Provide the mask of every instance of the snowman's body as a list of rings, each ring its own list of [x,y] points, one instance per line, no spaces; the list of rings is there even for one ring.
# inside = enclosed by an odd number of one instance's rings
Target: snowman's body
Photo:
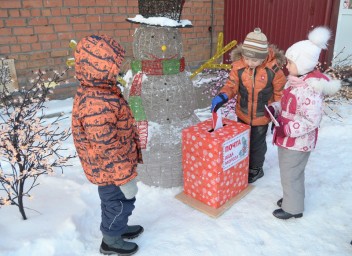
[[[183,182],[182,166],[181,133],[183,129],[196,123],[199,121],[194,112],[196,105],[194,88],[191,80],[184,70],[184,60],[182,57],[182,39],[179,30],[176,28],[141,25],[136,31],[134,35],[133,51],[135,60],[140,64],[140,71],[145,76],[141,85],[141,95],[142,103],[148,123],[148,135],[146,148],[143,152],[143,159],[144,163],[139,165],[138,170],[138,179],[148,185],[167,187],[181,186]],[[150,69],[144,66],[149,65]]]

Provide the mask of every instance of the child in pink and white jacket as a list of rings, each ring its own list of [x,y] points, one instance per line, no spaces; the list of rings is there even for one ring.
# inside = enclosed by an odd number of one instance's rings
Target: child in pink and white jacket
[[[309,33],[308,40],[301,41],[294,44],[286,51],[285,55],[287,59],[287,68],[289,72],[288,80],[285,86],[281,100],[278,104],[274,104],[268,107],[271,113],[277,116],[280,126],[276,126],[274,132],[274,144],[278,146],[278,152],[281,182],[283,190],[283,197],[277,203],[280,208],[274,211],[273,215],[280,219],[299,218],[303,216],[305,192],[304,179],[305,181],[304,173],[311,151],[315,148],[318,136],[318,130],[323,114],[323,101],[324,95],[330,95],[336,93],[340,88],[341,84],[339,80],[333,80],[327,75],[315,70],[321,50],[327,48],[327,43],[330,37],[330,31],[324,27],[317,27]]]

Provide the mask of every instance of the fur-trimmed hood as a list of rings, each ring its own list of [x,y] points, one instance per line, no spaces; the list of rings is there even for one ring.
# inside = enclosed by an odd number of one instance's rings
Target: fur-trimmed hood
[[[320,92],[325,95],[330,96],[335,94],[340,90],[341,86],[341,81],[336,79],[332,79],[332,78],[325,74],[324,75],[328,77],[329,80],[327,80],[320,78],[311,78],[306,80],[307,83],[315,89],[313,90]]]
[[[302,86],[306,83],[314,89],[314,91],[318,92],[324,94],[322,95],[330,96],[337,93],[340,90],[341,86],[341,80],[333,79],[328,75],[317,70],[314,71],[302,77],[288,76],[288,80],[290,81],[291,86],[297,87]]]
[[[279,49],[274,45],[269,45],[269,53],[267,58],[265,62],[271,62],[275,60],[276,60],[277,65],[281,68],[285,65],[286,61],[286,59],[283,51]],[[236,61],[241,59],[242,55],[242,44],[239,44],[235,49],[231,51],[230,56],[232,62]]]

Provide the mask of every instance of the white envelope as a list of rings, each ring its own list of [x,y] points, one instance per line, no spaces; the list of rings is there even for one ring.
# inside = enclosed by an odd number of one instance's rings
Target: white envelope
[[[279,122],[278,122],[272,114],[266,104],[265,107],[267,111],[268,112],[271,119],[275,126],[280,126]]]
[[[213,126],[214,131],[218,129],[223,127],[222,118],[222,114],[221,109],[218,109],[217,112],[212,112]]]

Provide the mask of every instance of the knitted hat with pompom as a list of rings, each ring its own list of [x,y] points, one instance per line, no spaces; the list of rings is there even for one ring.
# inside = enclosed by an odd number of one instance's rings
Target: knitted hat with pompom
[[[268,43],[266,35],[262,33],[260,28],[255,28],[253,32],[248,33],[243,43],[242,48],[242,54],[247,57],[251,58],[264,59],[267,57],[268,53]]]
[[[317,66],[319,59],[320,54],[322,49],[327,49],[327,45],[329,38],[330,40],[331,33],[329,29],[325,27],[317,27],[311,31],[308,36],[308,40],[299,41],[287,49],[285,56],[290,60],[296,64],[298,75],[303,75],[308,73],[312,71]]]

